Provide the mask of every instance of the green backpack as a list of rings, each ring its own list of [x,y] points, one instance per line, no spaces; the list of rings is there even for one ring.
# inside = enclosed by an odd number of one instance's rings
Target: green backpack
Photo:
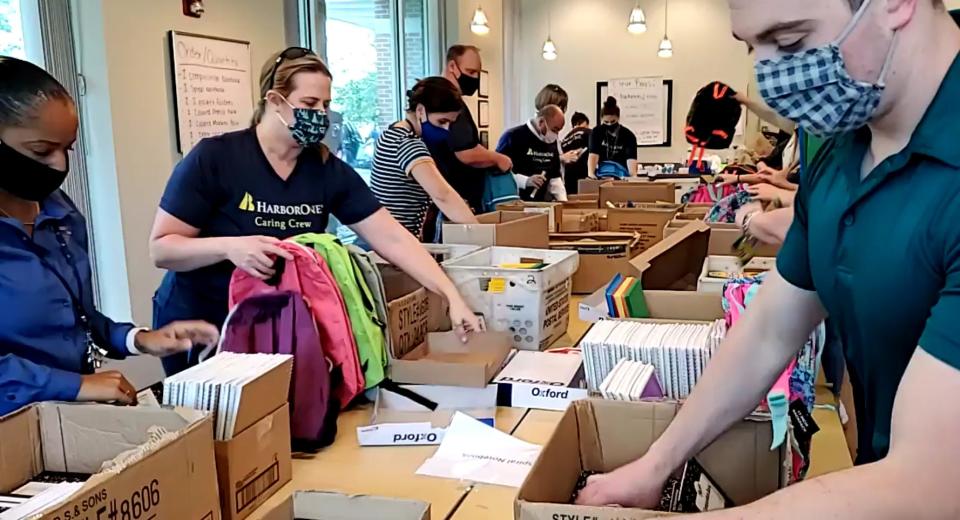
[[[313,249],[324,258],[337,282],[345,302],[353,333],[357,344],[359,360],[364,373],[366,390],[375,387],[384,380],[387,363],[385,331],[385,323],[379,318],[374,299],[360,269],[353,258],[334,235],[309,233],[296,236],[290,240]]]
[[[373,301],[379,321],[384,324],[388,323],[387,298],[380,269],[374,257],[374,253],[368,252],[354,245],[347,245],[346,248],[358,267],[363,279],[373,296]],[[388,352],[392,352],[391,338],[389,334],[385,334],[385,341]]]

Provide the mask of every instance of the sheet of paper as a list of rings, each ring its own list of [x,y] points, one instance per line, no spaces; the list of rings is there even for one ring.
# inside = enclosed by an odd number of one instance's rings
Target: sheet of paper
[[[530,470],[540,451],[542,446],[522,441],[487,425],[465,414],[457,412],[454,416],[437,451],[419,467],[416,474],[423,475],[514,487],[519,487]]]

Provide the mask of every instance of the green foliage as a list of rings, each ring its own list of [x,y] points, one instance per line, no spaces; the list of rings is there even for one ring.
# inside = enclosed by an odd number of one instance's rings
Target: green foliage
[[[19,26],[19,4],[20,0],[0,0],[0,55],[10,56],[11,55],[18,56],[22,55],[23,51],[22,35],[14,32],[14,27]]]
[[[341,87],[335,89],[333,95],[336,104],[340,106],[345,122],[356,124],[369,123],[376,123],[379,116],[379,110],[377,104],[376,74],[369,74],[358,80],[352,80]]]

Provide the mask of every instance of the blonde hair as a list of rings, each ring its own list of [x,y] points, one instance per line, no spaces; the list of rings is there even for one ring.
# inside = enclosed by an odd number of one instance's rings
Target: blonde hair
[[[261,122],[266,109],[266,96],[269,90],[273,90],[286,97],[295,89],[295,79],[298,74],[305,73],[320,73],[332,79],[332,75],[326,64],[316,54],[307,54],[301,57],[292,59],[280,59],[285,50],[272,54],[262,67],[260,75],[260,97],[257,103],[251,122],[251,127],[255,127]],[[321,143],[317,146],[324,164],[331,154],[327,146]]]
[[[286,97],[295,89],[295,77],[301,73],[320,73],[332,79],[332,75],[328,67],[320,58],[313,54],[309,54],[295,59],[283,59],[277,66],[277,62],[283,51],[274,54],[266,61],[261,70],[260,77],[260,96],[252,120],[251,126],[256,126],[262,119],[266,106],[266,96],[268,91],[273,90]]]

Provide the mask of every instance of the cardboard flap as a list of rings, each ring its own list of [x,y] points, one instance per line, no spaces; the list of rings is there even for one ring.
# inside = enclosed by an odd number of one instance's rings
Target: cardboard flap
[[[579,432],[578,423],[579,418],[576,410],[584,401],[577,401],[572,404],[563,415],[554,430],[549,440],[544,446],[518,493],[517,499],[521,501],[563,503],[568,501],[573,491],[573,487],[584,467],[579,458],[574,455],[578,449]]]
[[[461,411],[476,418],[495,417],[498,385],[489,385],[483,389],[453,386],[419,385],[404,385],[404,387],[437,404],[437,411],[432,411],[424,406],[401,395],[382,388],[378,391],[371,423],[431,422],[434,427],[448,427],[454,411]]]
[[[734,254],[734,250],[733,245],[743,233],[739,228],[729,229],[716,228],[711,230],[709,245],[708,254],[713,255],[726,256]],[[754,250],[755,256],[764,257],[777,257],[781,246],[777,244],[758,244]]]
[[[0,418],[0,483],[0,491],[9,491],[19,486],[43,470],[42,463],[40,424],[38,407],[43,405],[37,405],[20,409]]]
[[[593,470],[606,472],[611,471],[645,454],[652,444],[666,429],[675,416],[679,408],[676,402],[632,402],[610,401],[597,399],[590,401],[600,446],[601,458],[600,465],[588,468]]]
[[[630,262],[636,276],[641,279],[644,290],[660,290],[685,289],[689,287],[695,287],[696,281],[700,274],[703,263],[707,255],[710,228],[701,222],[694,222],[665,238],[634,258]]]
[[[671,203],[676,200],[676,185],[671,183],[629,182],[618,181],[601,185],[599,189],[599,197],[600,207],[606,207],[607,202],[635,202],[664,202]]]
[[[338,493],[315,491],[296,491],[293,497],[293,515],[289,520],[297,519],[308,520],[354,520],[369,519],[430,520],[430,504],[421,501],[360,495],[350,496]]]
[[[428,333],[426,342],[415,349],[402,359],[395,360],[391,366],[391,378],[398,383],[458,386],[485,387],[501,367],[510,351],[512,339],[508,333],[490,331],[478,334],[471,334],[467,343],[462,343],[453,331],[438,333]]]
[[[293,360],[289,359],[250,382],[244,388],[237,409],[237,415],[234,435],[244,430],[287,403],[292,373]]]
[[[148,429],[153,426],[159,426],[170,432],[180,432],[192,424],[175,410],[138,407],[120,407],[96,404],[58,404],[39,407],[43,450],[43,468],[48,471],[84,473],[97,473],[103,462],[112,459],[122,452],[136,448],[148,441]]]
[[[720,485],[724,491],[735,504],[744,504],[752,502],[774,492],[780,488],[779,472],[771,470],[775,468],[782,468],[782,450],[770,450],[772,439],[772,429],[769,422],[758,422],[746,420],[737,423],[699,454],[697,458],[704,468]]]

